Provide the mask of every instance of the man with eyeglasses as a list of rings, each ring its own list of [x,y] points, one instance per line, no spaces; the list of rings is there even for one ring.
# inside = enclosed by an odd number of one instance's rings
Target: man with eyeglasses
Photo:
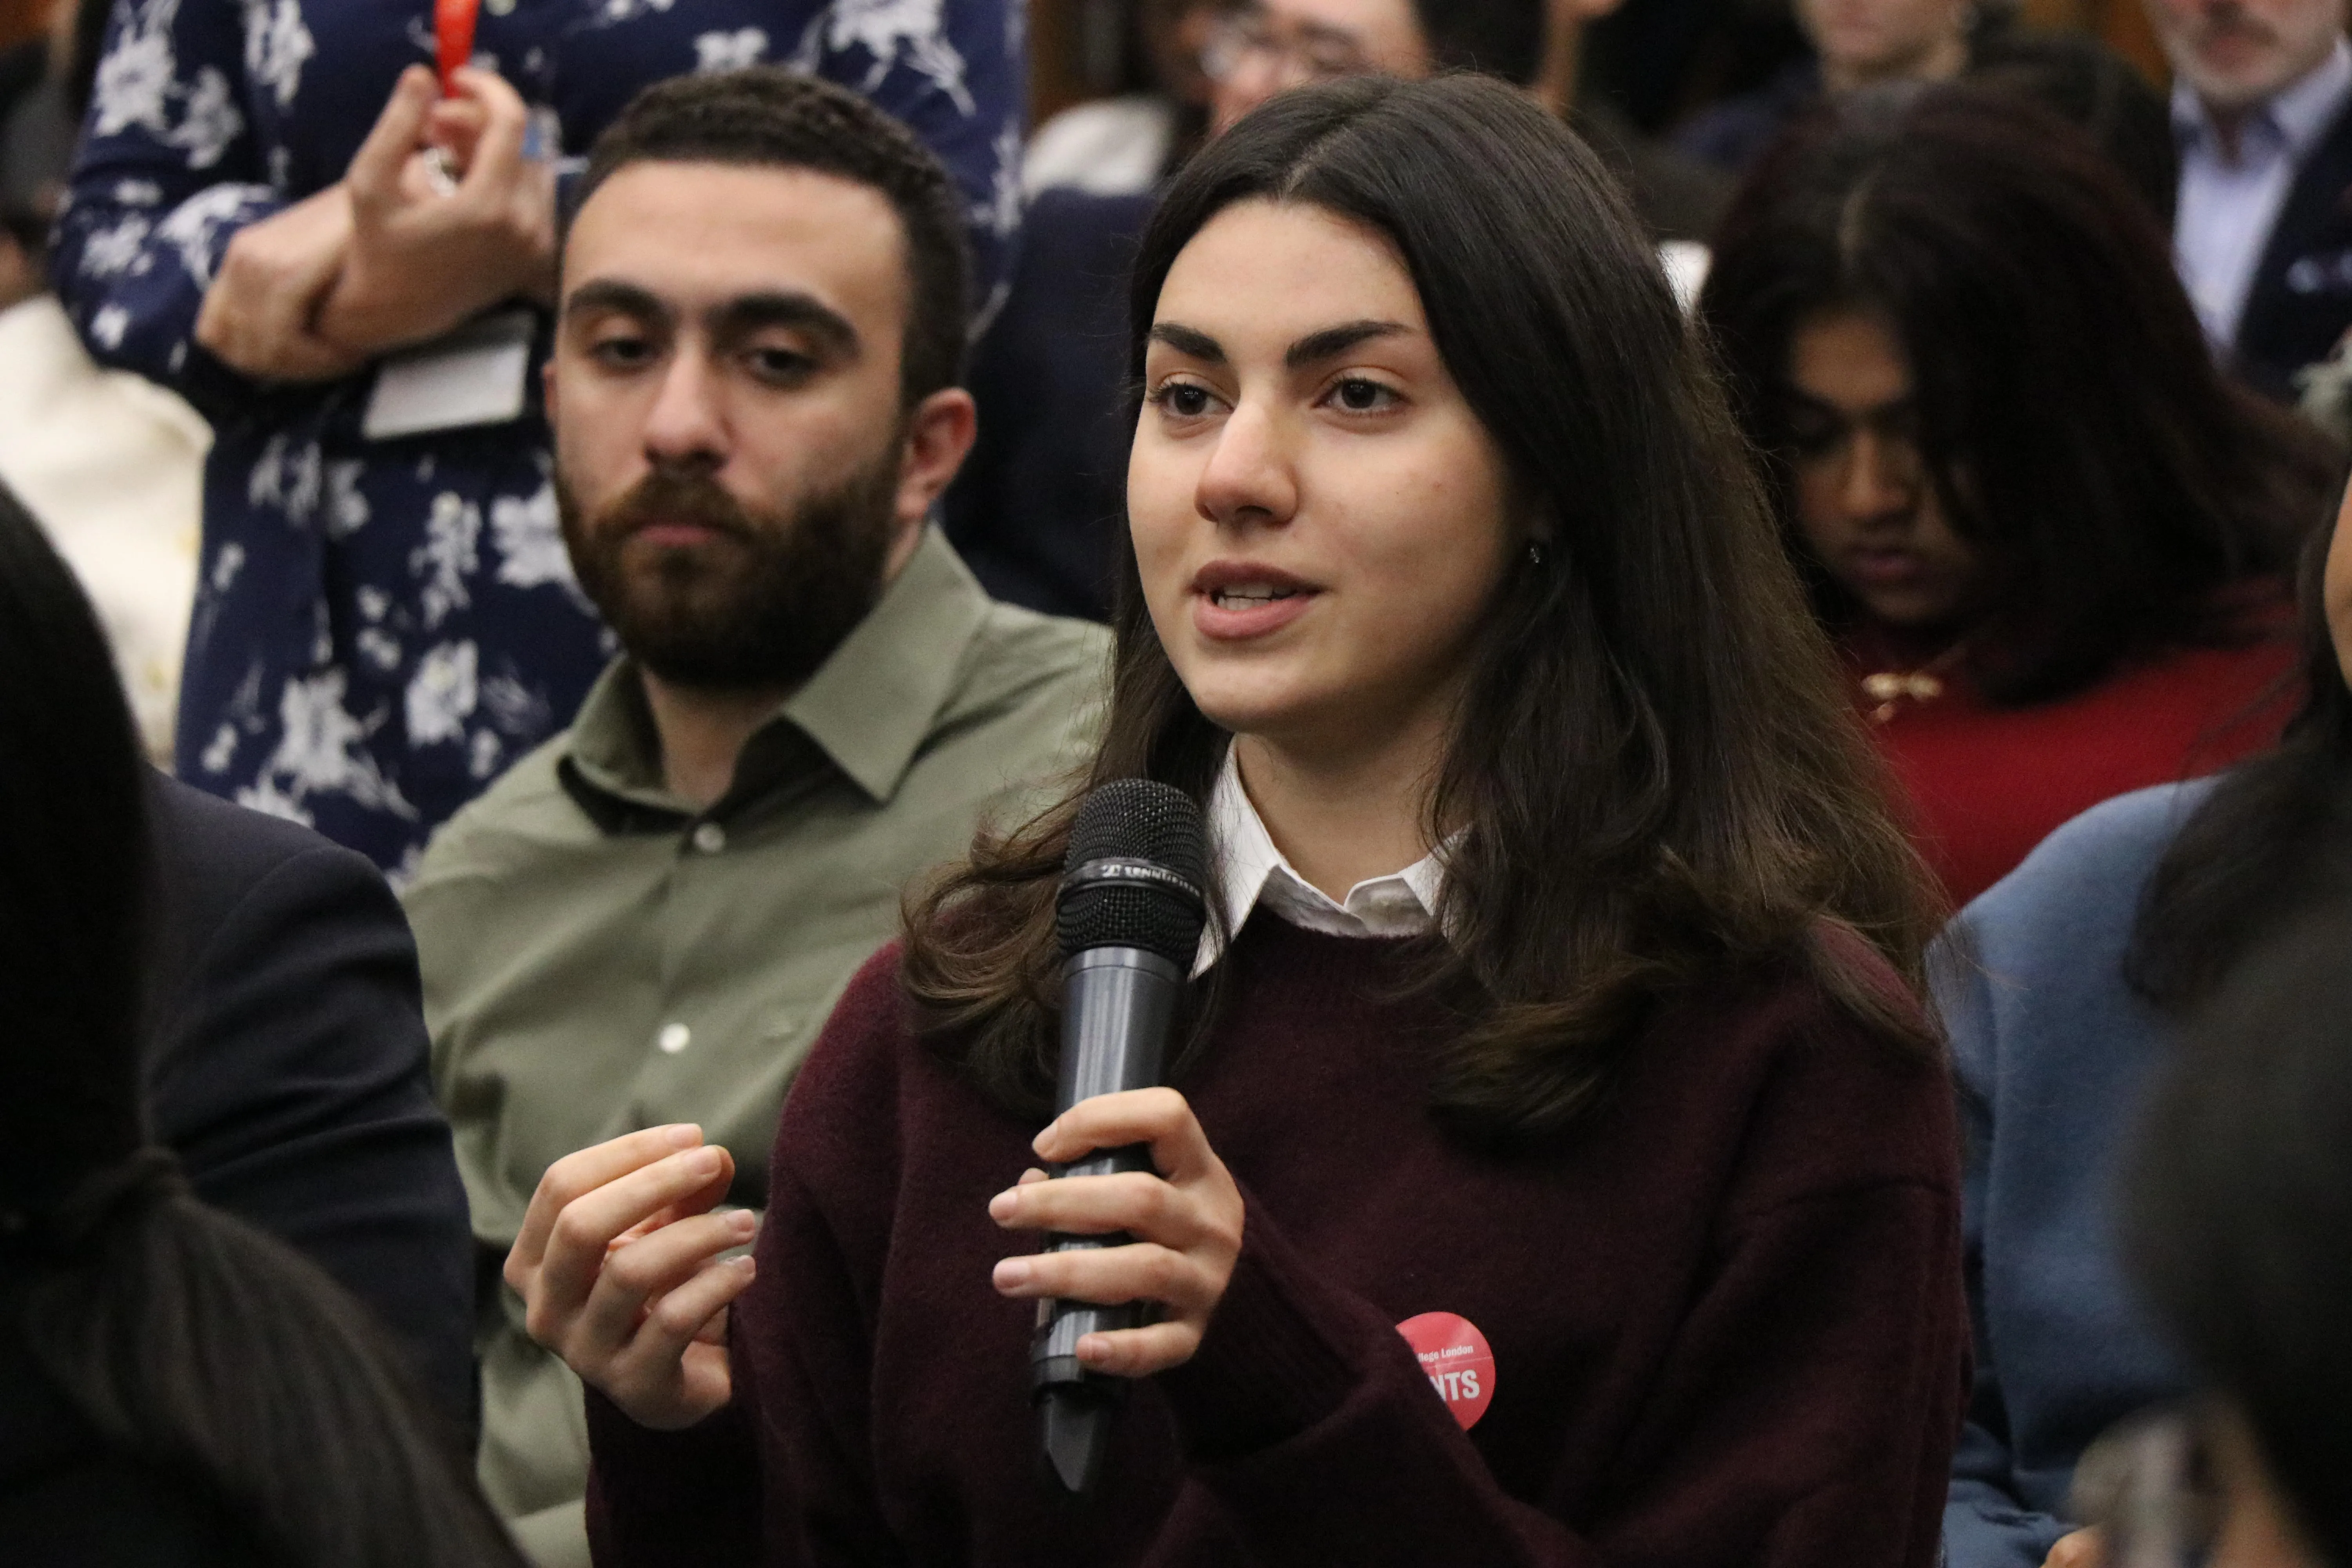
[[[1289,88],[1370,73],[1417,79],[1433,73],[1443,53],[1446,68],[1488,70],[1523,80],[1531,77],[1540,45],[1542,16],[1538,7],[1524,4],[1454,4],[1447,0],[1261,0],[1223,18],[1203,56],[1203,68],[1213,83],[1213,129],[1220,134],[1263,101]]]
[[[1107,618],[1132,419],[1123,394],[1127,267],[1157,195],[1100,195],[1062,187],[1039,192],[1024,221],[1024,250],[1007,300],[977,353],[969,385],[980,405],[979,439],[946,504],[947,533],[983,584],[997,598],[1053,614]],[[1572,55],[1582,26],[1614,9],[1621,0],[1248,0],[1220,18],[1201,62],[1211,80],[1210,134],[1217,135],[1281,90],[1342,77],[1377,73],[1415,79],[1450,69],[1480,70],[1527,86]],[[1643,141],[1625,124],[1581,111],[1571,121],[1625,184],[1638,213],[1660,240],[1704,240],[1727,201],[1729,182]]]

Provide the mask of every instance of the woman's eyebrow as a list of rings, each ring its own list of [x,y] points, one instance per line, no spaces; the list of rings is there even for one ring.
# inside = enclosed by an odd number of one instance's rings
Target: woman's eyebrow
[[[1390,321],[1362,320],[1318,330],[1294,342],[1285,354],[1286,369],[1298,370],[1338,356],[1370,340],[1408,333],[1412,330],[1402,323]]]
[[[1398,321],[1366,319],[1321,329],[1295,341],[1285,353],[1285,368],[1297,370],[1336,357],[1367,341],[1410,332],[1412,329]],[[1192,358],[1214,364],[1226,364],[1228,357],[1219,341],[1198,330],[1175,322],[1160,322],[1151,327],[1149,337]]]
[[[1916,393],[1907,393],[1898,397],[1854,408],[1819,396],[1793,385],[1783,388],[1783,399],[1789,412],[1811,415],[1853,423],[1908,416],[1916,410]]]
[[[1222,346],[1214,338],[1195,329],[1173,322],[1161,322],[1154,325],[1149,331],[1149,339],[1164,344],[1189,357],[1216,364],[1227,363],[1227,357]]]

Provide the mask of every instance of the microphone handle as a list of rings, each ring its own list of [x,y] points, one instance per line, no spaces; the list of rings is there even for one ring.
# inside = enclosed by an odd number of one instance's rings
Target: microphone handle
[[[1158,1086],[1163,1076],[1166,1041],[1183,984],[1183,973],[1170,961],[1140,949],[1105,946],[1075,952],[1066,964],[1057,1111],[1096,1096]],[[1032,1347],[1032,1392],[1042,1411],[1041,1436],[1047,1460],[1068,1491],[1089,1491],[1099,1468],[1111,1403],[1125,1385],[1087,1370],[1076,1356],[1076,1342],[1087,1333],[1139,1327],[1145,1320],[1141,1303],[1109,1306],[1060,1300],[1041,1303]],[[1093,1175],[1153,1170],[1148,1146],[1139,1144],[1096,1152],[1055,1174]],[[1123,1246],[1132,1238],[1120,1233],[1105,1236],[1049,1235],[1043,1250],[1054,1252]]]

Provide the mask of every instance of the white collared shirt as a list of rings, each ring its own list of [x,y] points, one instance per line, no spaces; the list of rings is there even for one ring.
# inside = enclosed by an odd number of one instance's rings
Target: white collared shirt
[[[2340,37],[2325,62],[2246,113],[2239,129],[2235,159],[2226,157],[2210,116],[2185,80],[2175,83],[2171,113],[2180,149],[2180,173],[2175,231],[2176,258],[2183,282],[2210,342],[2223,350],[2234,344],[2260,262],[2303,162],[2352,96],[2352,47]]]
[[[1437,908],[1444,871],[1435,851],[1402,870],[1358,883],[1339,901],[1303,879],[1276,847],[1243,784],[1231,748],[1207,805],[1206,825],[1212,854],[1216,858],[1226,930],[1236,933],[1259,903],[1287,922],[1311,931],[1352,937],[1404,937],[1429,931]],[[1197,979],[1223,954],[1213,921],[1203,931],[1192,974]]]

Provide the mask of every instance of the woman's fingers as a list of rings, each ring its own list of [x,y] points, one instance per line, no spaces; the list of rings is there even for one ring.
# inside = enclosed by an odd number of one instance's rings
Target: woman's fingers
[[[680,1361],[695,1344],[723,1343],[723,1340],[709,1332],[715,1320],[747,1289],[757,1272],[753,1259],[747,1256],[725,1260],[710,1260],[656,1300],[633,1330],[614,1364],[625,1373],[636,1368],[665,1367]]]
[[[1120,1231],[1170,1247],[1187,1247],[1206,1238],[1210,1228],[1199,1205],[1161,1177],[1145,1173],[1123,1173],[1099,1176],[1076,1176],[1019,1185],[998,1194],[990,1204],[990,1215],[1003,1228],[1079,1235],[1104,1235]]]
[[[450,98],[442,98],[434,74],[421,67],[406,71],[347,173],[357,216],[350,259],[323,294],[315,315],[315,333],[321,341],[364,358],[438,335],[484,307],[519,294],[547,300],[552,292],[555,214],[553,166],[524,155],[530,113],[516,90],[494,73],[466,67],[453,75]]]
[[[628,1340],[598,1358],[581,1357],[572,1361],[575,1371],[614,1400],[636,1423],[657,1429],[678,1429],[699,1422],[731,1398],[731,1375],[724,1330],[733,1302],[755,1279],[753,1261],[749,1257],[709,1264],[658,1300]]]
[[[225,363],[251,375],[286,380],[324,379],[349,373],[358,363],[346,353],[317,337],[311,329],[312,315],[342,266],[351,238],[352,220],[347,192],[333,185],[240,229],[231,239],[198,310],[195,340]]]
[[[546,1230],[544,1247],[535,1265],[523,1263],[520,1241],[508,1258],[507,1278],[525,1300],[529,1330],[546,1343],[560,1341],[599,1288],[618,1240],[666,1209],[696,1215],[724,1197],[732,1163],[722,1149],[706,1148],[682,1152],[593,1188],[564,1205]]]
[[[757,1215],[747,1209],[687,1218],[612,1251],[607,1257],[584,1303],[574,1317],[567,1338],[591,1348],[616,1348],[628,1344],[647,1319],[661,1312],[668,1297],[685,1287],[723,1253],[750,1242],[757,1233]],[[706,1310],[683,1324],[677,1335],[679,1344],[689,1339],[709,1312]]]
[[[480,118],[469,152],[463,161],[462,193],[490,193],[499,201],[522,166],[529,110],[513,88],[495,73],[467,68],[458,70],[453,78],[453,90],[464,100],[478,107]]]
[[[460,174],[471,166],[475,149],[489,116],[479,101],[445,98],[436,102],[429,111],[424,133],[425,142],[446,154],[456,172]]]
[[[1093,1333],[1081,1337],[1076,1348],[1079,1360],[1094,1371],[1115,1376],[1139,1377],[1151,1375],[1188,1362],[1199,1348],[1202,1331],[1189,1321],[1171,1321],[1132,1329]]]
[[[2099,1530],[2093,1528],[2077,1531],[2063,1536],[2054,1543],[2045,1561],[2044,1568],[2100,1568],[2105,1557],[2103,1534]]]
[[[397,199],[402,165],[421,142],[423,131],[438,90],[431,69],[414,65],[403,72],[378,119],[352,160],[345,177],[356,206],[369,214]]]
[[[733,1173],[732,1158],[723,1147],[701,1145],[698,1127],[677,1125],[645,1130],[575,1153],[551,1165],[536,1190],[506,1266],[505,1279],[524,1298],[527,1331],[643,1424],[667,1429],[690,1425],[727,1402],[730,1384],[722,1315],[752,1278],[748,1258],[721,1261],[719,1256],[752,1239],[759,1220],[752,1211],[707,1212],[724,1197]]]
[[[693,1124],[671,1124],[642,1130],[575,1152],[553,1163],[544,1173],[529,1205],[508,1263],[507,1280],[520,1289],[516,1270],[536,1268],[544,1255],[550,1233],[560,1213],[573,1201],[626,1174],[702,1142],[701,1130]]]
[[[1099,1150],[1142,1144],[1150,1149],[1156,1171],[1049,1179],[1034,1169],[990,1201],[990,1215],[1004,1228],[1079,1235],[1127,1234],[1129,1243],[1003,1258],[995,1267],[992,1282],[1002,1294],[1018,1299],[1056,1298],[1111,1305],[1147,1300],[1163,1309],[1163,1320],[1142,1329],[1089,1335],[1080,1342],[1089,1364],[1117,1375],[1145,1376],[1190,1360],[1230,1279],[1241,1247],[1246,1209],[1239,1191],[1181,1094],[1156,1089],[1088,1099],[1056,1119],[1034,1142],[1035,1152],[1047,1161],[1071,1164]]]
[[[550,1228],[539,1271],[559,1292],[574,1281],[583,1296],[602,1266],[613,1242],[631,1228],[671,1205],[685,1213],[700,1213],[724,1197],[732,1163],[722,1149],[709,1147],[680,1152],[588,1191],[564,1205]]]
[[[1076,1249],[1006,1258],[997,1264],[992,1279],[999,1293],[1013,1300],[1060,1299],[1111,1306],[1141,1300],[1161,1304],[1173,1318],[1205,1312],[1222,1293],[1223,1279],[1213,1276],[1204,1264],[1188,1254],[1153,1244],[1138,1242],[1113,1247]]]
[[[1150,1146],[1156,1168],[1172,1181],[1181,1183],[1218,1165],[1189,1103],[1174,1089],[1157,1088],[1097,1097],[1083,1101],[1060,1116],[1038,1135],[1032,1147],[1042,1159],[1066,1165],[1097,1151],[1140,1143]]]

